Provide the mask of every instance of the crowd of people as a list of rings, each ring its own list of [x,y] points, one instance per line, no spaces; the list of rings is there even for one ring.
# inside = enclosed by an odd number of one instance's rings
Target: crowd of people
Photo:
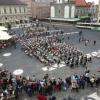
[[[97,87],[97,89],[100,85],[100,76],[98,76],[95,74],[91,75],[91,71],[89,70],[87,70],[82,74],[73,73],[73,75],[69,75],[69,77],[64,78],[66,79],[60,78],[50,77],[49,74],[47,74],[41,79],[37,79],[35,75],[28,77],[20,76],[16,76],[9,72],[8,69],[4,68],[0,68],[0,100],[11,100],[12,98],[17,99],[21,98],[21,97],[23,94],[29,96],[29,97],[36,96],[37,100],[57,100],[57,98],[54,94],[54,93],[63,91],[67,91],[69,88],[71,91],[72,92],[78,92],[81,90],[79,89],[84,89],[88,87]],[[60,30],[52,31],[45,31],[41,29],[41,30],[32,30],[28,30],[25,32],[26,33],[21,35],[17,38],[19,42],[20,41],[22,49],[25,53],[31,57],[35,56],[40,62],[47,66],[49,65],[50,66],[56,63],[58,64],[58,67],[62,61],[63,62],[67,65],[65,66],[70,66],[71,68],[81,66],[88,68],[86,66],[88,62],[92,61],[91,56],[89,59],[85,54],[84,56],[83,52],[73,46],[74,45],[66,44],[66,43],[62,41],[64,36],[64,32]],[[11,41],[6,43],[4,42],[0,42],[0,48],[3,48],[7,46],[5,45],[12,43],[15,47],[16,49],[16,44],[15,40],[13,40]],[[80,30],[79,34],[79,38],[81,37],[82,33]],[[65,100],[67,100],[67,98],[62,99]],[[96,43],[97,42],[94,42],[94,46]]]
[[[63,31],[59,31],[55,30],[57,31],[52,32],[52,35],[51,32],[37,32],[37,34],[33,32],[29,32],[21,36],[20,41],[22,48],[26,54],[32,57],[33,56],[34,56],[38,59],[45,65],[51,65],[57,63],[58,65],[62,62],[63,62],[67,65],[71,67],[78,66],[86,66],[87,62],[92,60],[90,59],[92,58],[89,58],[85,55],[79,50],[73,46],[62,41],[64,36]],[[60,35],[60,39],[59,37]]]
[[[85,74],[78,75],[80,74],[76,74],[76,73],[70,76],[65,78],[66,79],[58,78],[58,79],[54,77],[50,77],[49,74],[45,74],[43,78],[41,79],[37,79],[37,77],[35,75],[26,77],[20,76],[15,76],[11,73],[7,70],[9,69],[4,68],[0,68],[0,100],[11,100],[12,98],[17,99],[21,98],[22,93],[23,94],[29,96],[29,97],[36,96],[37,100],[57,100],[56,95],[55,97],[54,93],[63,91],[67,91],[69,89],[73,92],[78,92],[81,90],[79,89],[84,89],[88,87],[97,87],[97,89],[100,85],[100,76],[96,76],[96,74],[91,75],[91,74],[90,70],[87,70],[83,73]],[[66,100],[68,99],[64,99],[62,100]]]

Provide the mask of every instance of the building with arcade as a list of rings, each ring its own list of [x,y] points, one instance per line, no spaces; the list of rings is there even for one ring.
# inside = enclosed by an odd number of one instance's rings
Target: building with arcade
[[[4,25],[8,23],[14,24],[25,23],[29,21],[29,15],[28,14],[27,5],[23,3],[18,0],[0,0],[0,25]]]

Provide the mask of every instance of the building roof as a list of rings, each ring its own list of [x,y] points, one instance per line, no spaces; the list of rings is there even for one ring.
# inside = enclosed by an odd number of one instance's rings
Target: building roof
[[[75,0],[77,8],[78,7],[88,7],[88,5],[85,0]]]
[[[0,0],[0,5],[26,5],[26,4],[18,0]]]

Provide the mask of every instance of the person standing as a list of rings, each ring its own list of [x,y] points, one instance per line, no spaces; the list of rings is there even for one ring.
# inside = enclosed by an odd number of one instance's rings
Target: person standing
[[[93,44],[94,45],[96,45],[96,41],[94,39]]]
[[[79,31],[79,36],[82,36],[82,30]]]

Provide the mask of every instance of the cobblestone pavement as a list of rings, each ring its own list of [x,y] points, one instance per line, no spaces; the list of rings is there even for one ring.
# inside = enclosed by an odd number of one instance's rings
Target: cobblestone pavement
[[[12,73],[15,69],[19,69],[20,68],[24,70],[24,75],[36,75],[36,78],[43,78],[43,76],[47,73],[52,77],[54,76],[58,78],[61,77],[61,78],[65,78],[70,75],[74,73],[76,73],[80,74],[84,73],[85,69],[81,67],[75,68],[76,69],[71,69],[67,66],[60,68],[57,69],[52,71],[48,71],[46,72],[42,70],[42,67],[44,67],[37,59],[33,57],[31,58],[24,54],[24,52],[20,50],[20,46],[18,43],[17,48],[17,49],[12,48],[14,47],[10,47],[7,49],[3,50],[0,54],[0,63],[3,63]],[[83,30],[83,33],[84,37],[90,40],[90,42],[87,47],[86,45],[85,47],[84,43],[79,43],[78,39],[78,34],[69,35],[65,35],[64,41],[73,45],[81,50],[85,53],[90,53],[94,51],[100,50],[100,32],[93,31],[89,30]],[[80,90],[79,93],[72,93],[69,88],[69,90],[66,91],[68,92],[54,93],[56,94],[53,94],[57,96],[57,100],[62,100],[63,97],[68,97],[68,95],[70,95],[76,98],[76,100],[81,100],[81,98],[95,92],[97,90],[91,88],[87,88],[84,90]],[[100,66],[100,59],[93,58],[93,63],[88,64],[89,69],[91,70],[91,74],[94,73],[100,75],[100,73],[97,72],[97,70]],[[79,29],[77,29],[73,26],[67,26],[59,25],[59,27],[57,26],[58,28],[62,29],[66,32],[79,31]],[[25,95],[22,96],[21,100],[33,100],[37,99],[35,97],[29,98]],[[14,31],[19,34],[23,33],[24,32],[20,29],[15,29]],[[5,57],[2,55],[6,53],[11,53],[11,56],[7,57]],[[97,42],[96,46],[93,46],[93,41],[96,40]],[[67,38],[69,36],[70,38],[70,40],[67,40]]]

